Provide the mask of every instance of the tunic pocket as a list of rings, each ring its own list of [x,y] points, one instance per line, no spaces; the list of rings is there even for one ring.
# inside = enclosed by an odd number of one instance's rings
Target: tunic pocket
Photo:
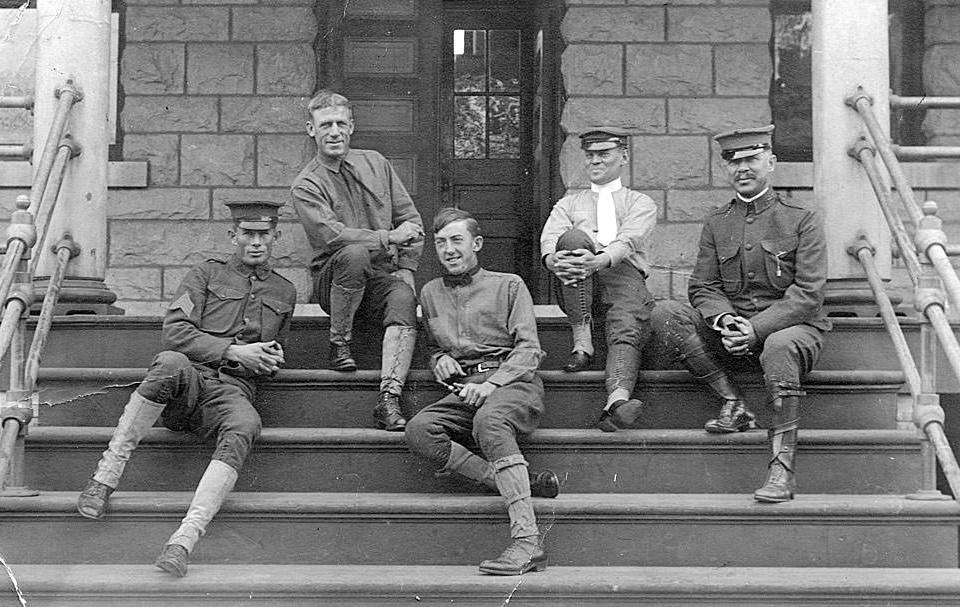
[[[243,310],[245,293],[225,285],[208,285],[206,299],[201,320],[201,330],[212,333],[219,334],[226,333],[235,327],[239,326],[240,318]]]
[[[799,240],[795,235],[784,238],[761,240],[761,245],[765,253],[765,268],[770,284],[779,290],[785,290],[793,283],[796,269],[796,252]]]
[[[742,286],[741,259],[741,250],[740,243],[729,243],[717,249],[718,261],[720,275],[723,282],[724,293],[733,294],[740,292]]]
[[[261,308],[261,341],[267,342],[276,339],[287,315],[291,312],[291,306],[284,302],[276,300],[263,298]]]

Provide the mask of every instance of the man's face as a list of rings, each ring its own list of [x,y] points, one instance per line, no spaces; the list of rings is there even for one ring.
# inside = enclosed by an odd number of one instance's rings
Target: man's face
[[[610,182],[621,176],[622,169],[628,161],[628,154],[625,148],[618,146],[613,148],[598,150],[585,150],[586,167],[590,181],[595,184],[602,185]]]
[[[473,236],[468,229],[465,221],[455,221],[444,226],[434,237],[435,248],[440,262],[448,274],[462,274],[478,264],[477,253],[482,247],[483,240],[482,236]]]
[[[724,161],[733,188],[743,197],[749,198],[758,194],[768,187],[771,173],[774,169],[776,158],[770,150],[764,150],[760,154],[734,160]]]
[[[319,154],[331,160],[338,160],[344,157],[349,150],[350,137],[355,127],[349,109],[343,106],[335,106],[315,109],[311,113],[311,120],[307,122],[307,134],[315,140]]]
[[[267,263],[271,256],[274,244],[280,238],[281,232],[273,228],[262,230],[255,230],[236,227],[230,234],[232,243],[236,249],[236,253],[242,263],[248,266],[257,266]]]

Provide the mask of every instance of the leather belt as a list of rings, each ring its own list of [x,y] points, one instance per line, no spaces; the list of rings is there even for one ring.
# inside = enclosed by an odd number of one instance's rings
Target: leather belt
[[[462,369],[467,376],[499,368],[501,364],[499,360],[490,360],[488,361],[483,361],[473,364],[461,364]]]

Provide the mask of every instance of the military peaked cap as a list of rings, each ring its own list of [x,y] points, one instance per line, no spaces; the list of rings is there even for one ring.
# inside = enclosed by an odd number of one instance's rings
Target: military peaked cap
[[[267,230],[277,225],[279,209],[284,203],[280,202],[261,200],[251,201],[229,201],[224,204],[229,207],[235,225],[240,228],[252,230]]]
[[[609,126],[591,127],[580,135],[582,150],[597,151],[619,147],[626,147],[631,132],[621,128]]]
[[[771,140],[774,124],[762,127],[737,129],[716,135],[714,139],[721,147],[721,157],[725,160],[735,160],[756,155],[767,149],[771,149]]]

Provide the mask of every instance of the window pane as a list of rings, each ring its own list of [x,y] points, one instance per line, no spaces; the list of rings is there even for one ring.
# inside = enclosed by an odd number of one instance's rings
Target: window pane
[[[810,11],[775,15],[774,24],[775,53],[774,58],[774,84],[771,101],[773,120],[777,127],[774,133],[774,150],[779,159],[786,161],[809,161],[812,155],[811,47],[812,19]]]
[[[485,158],[486,121],[485,106],[486,98],[481,96],[455,96],[454,101],[454,154],[456,158]]]
[[[519,79],[520,68],[519,64],[520,54],[520,32],[516,30],[490,30],[489,35],[490,49],[490,92],[519,92],[520,88]]]
[[[456,92],[481,91],[486,90],[486,32],[482,30],[454,30],[454,88]]]
[[[520,98],[516,96],[493,96],[489,98],[490,108],[490,118],[489,129],[490,133],[489,158],[519,158],[520,154],[519,132],[520,122]]]

